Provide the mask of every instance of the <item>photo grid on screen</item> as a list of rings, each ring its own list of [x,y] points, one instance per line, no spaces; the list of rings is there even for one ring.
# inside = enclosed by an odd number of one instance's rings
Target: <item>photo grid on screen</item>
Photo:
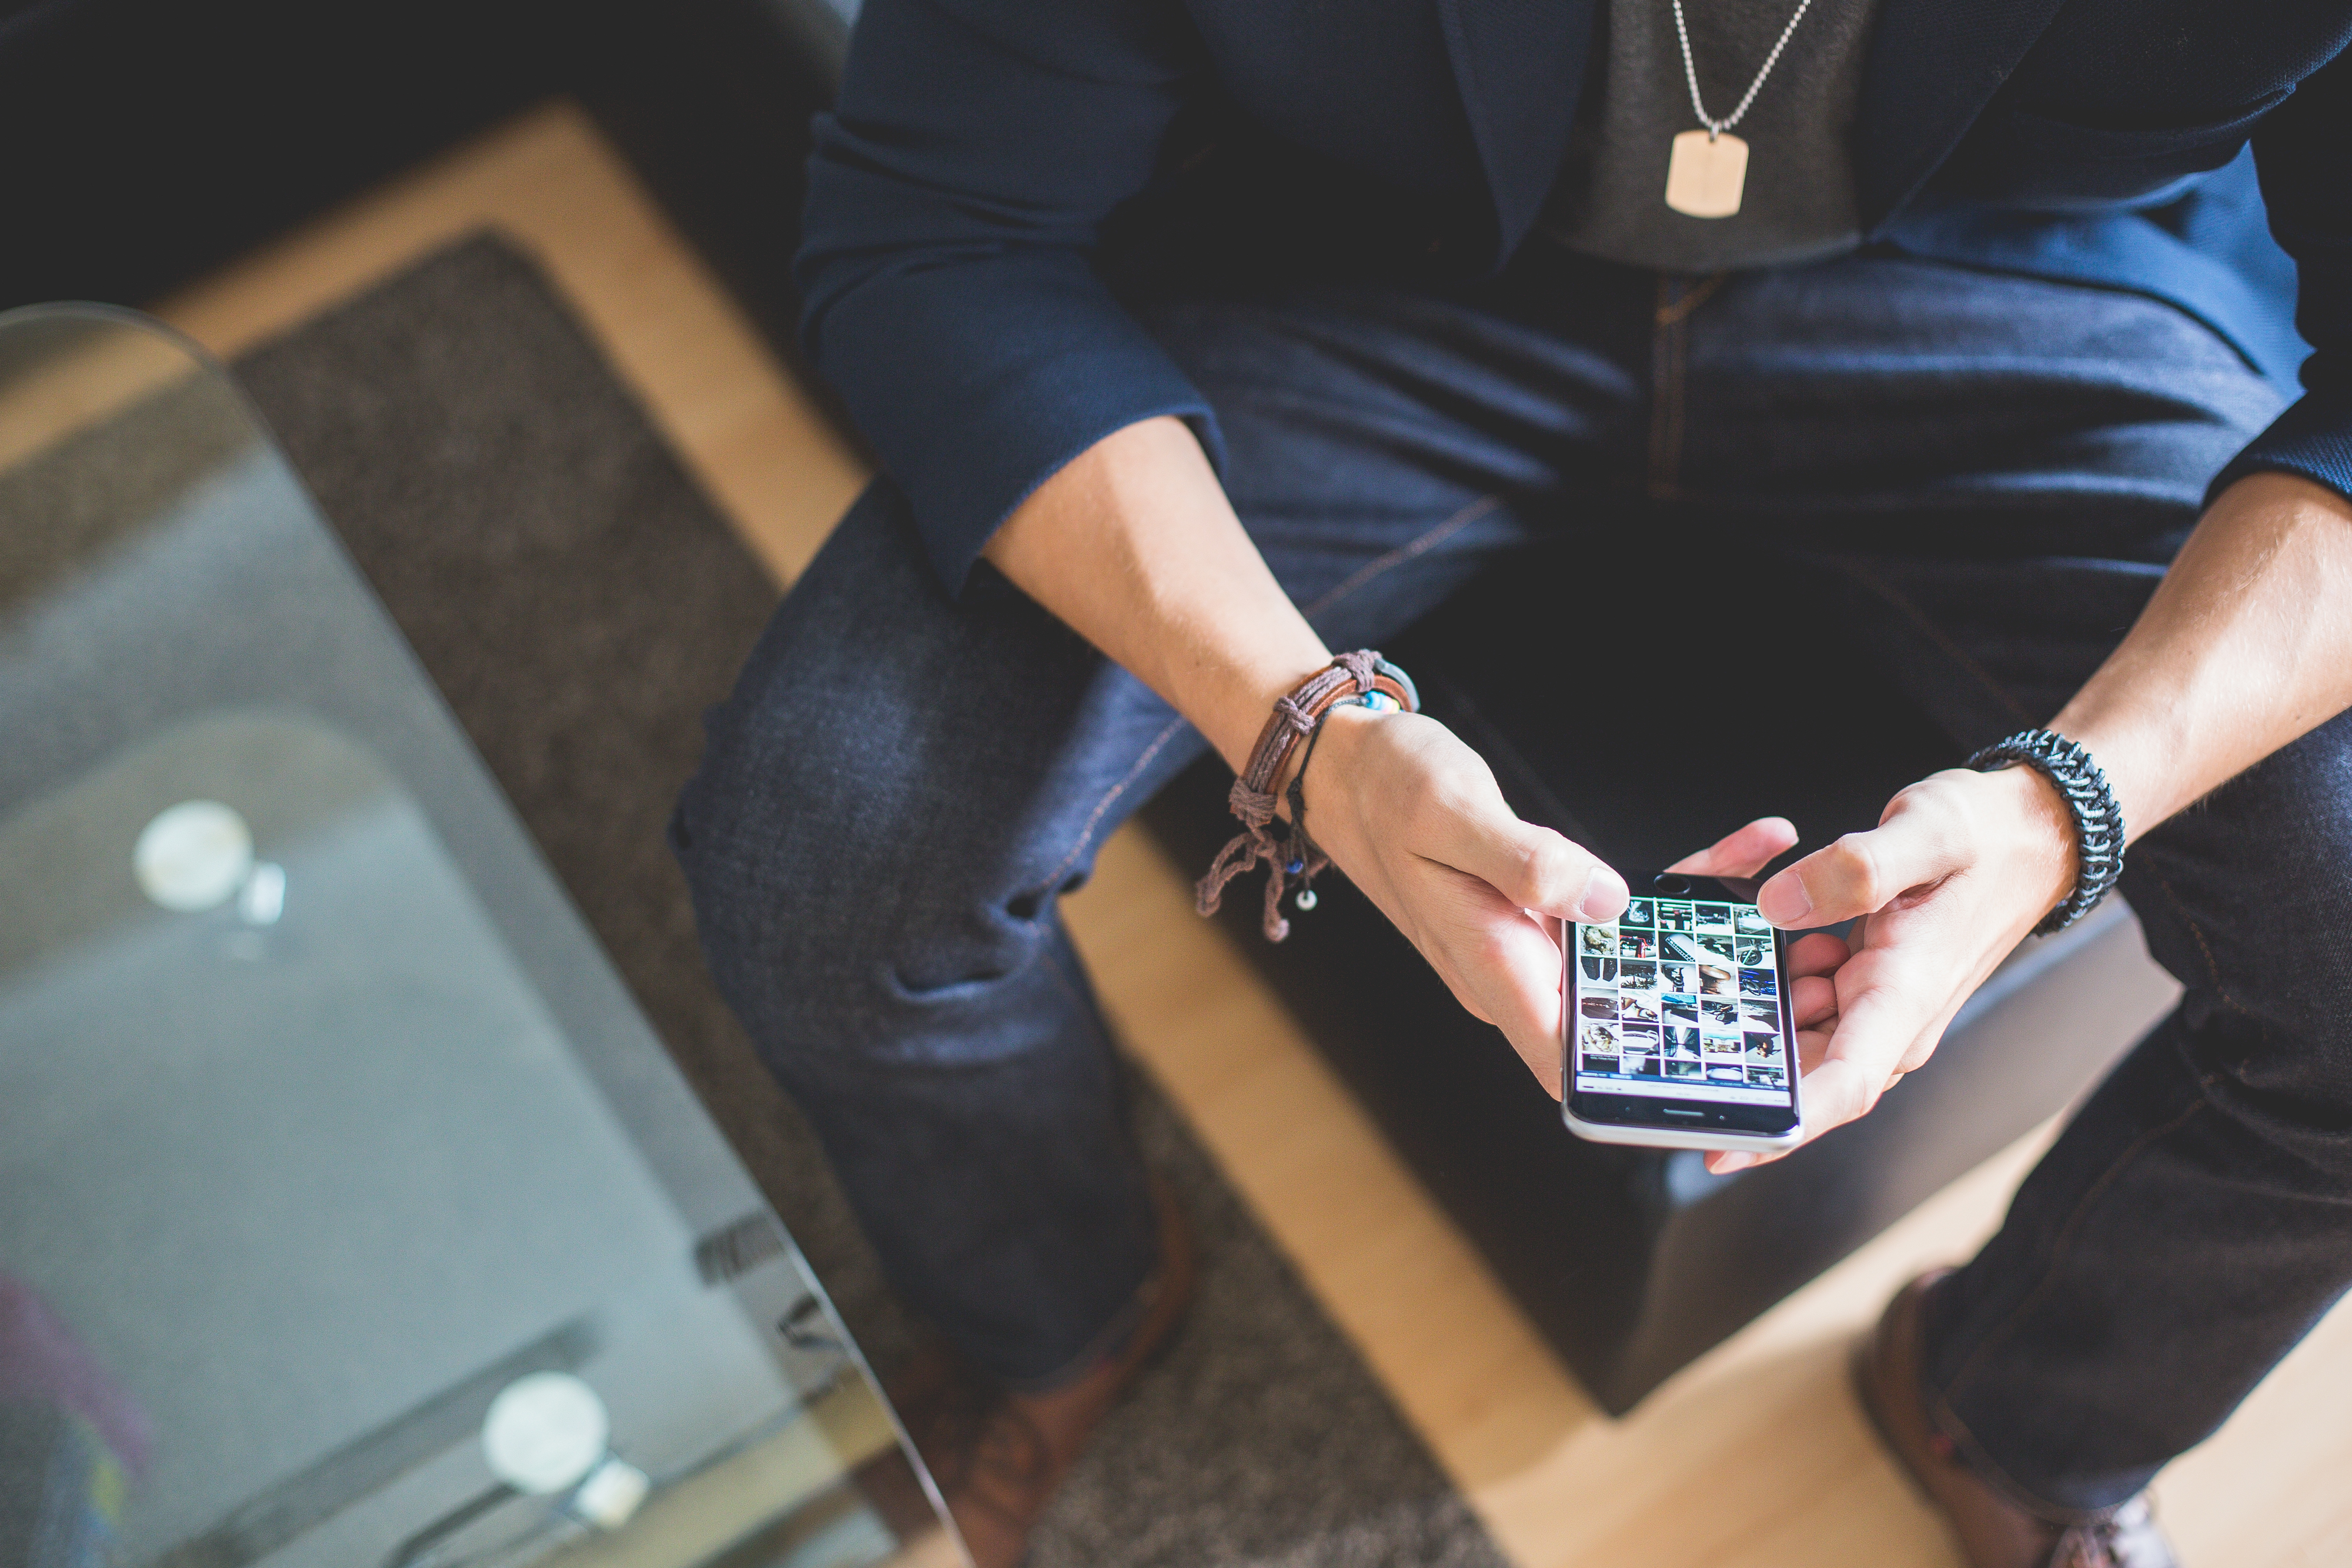
[[[1790,1064],[1782,1033],[1770,927],[1750,905],[1636,897],[1614,924],[1575,926],[1576,1004],[1573,1023],[1579,1075],[1623,1078],[1631,1091],[1643,1082],[1678,1081],[1689,1084],[1787,1091]]]

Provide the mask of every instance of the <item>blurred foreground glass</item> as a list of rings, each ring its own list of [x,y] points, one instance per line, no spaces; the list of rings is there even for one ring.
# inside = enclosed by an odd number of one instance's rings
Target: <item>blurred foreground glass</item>
[[[694,1100],[387,616],[235,387],[186,343],[129,312],[56,306],[0,315],[0,1563],[26,1568],[593,1564],[600,1568],[841,1568],[964,1561],[867,1367],[792,1240]]]

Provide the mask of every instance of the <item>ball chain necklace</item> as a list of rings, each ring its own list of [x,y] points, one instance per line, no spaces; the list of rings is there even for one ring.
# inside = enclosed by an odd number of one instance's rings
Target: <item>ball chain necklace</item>
[[[1694,217],[1717,218],[1735,215],[1740,208],[1748,158],[1748,144],[1741,138],[1727,134],[1745,115],[1777,63],[1812,0],[1801,0],[1752,81],[1727,117],[1718,120],[1708,115],[1702,100],[1681,0],[1673,0],[1673,12],[1692,106],[1704,129],[1681,131],[1673,139],[1664,199],[1670,208]]]

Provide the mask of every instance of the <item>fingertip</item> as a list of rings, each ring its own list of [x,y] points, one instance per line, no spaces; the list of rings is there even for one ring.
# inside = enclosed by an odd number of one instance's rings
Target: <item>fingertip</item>
[[[1758,1156],[1748,1153],[1718,1151],[1709,1155],[1706,1164],[1710,1173],[1719,1176],[1733,1174],[1759,1163]]]
[[[1835,1013],[1838,1002],[1833,983],[1825,976],[1806,975],[1796,977],[1791,986],[1790,1003],[1794,1022],[1800,1030],[1813,1027]]]
[[[1787,956],[1792,977],[1825,978],[1833,975],[1850,960],[1852,954],[1846,944],[1831,933],[1814,933],[1788,944]]]
[[[1827,1058],[1804,1079],[1802,1088],[1807,1128],[1824,1131],[1866,1115],[1875,1100],[1875,1085],[1867,1082],[1850,1060],[1840,1057]]]
[[[1604,924],[1614,920],[1622,913],[1630,900],[1630,891],[1622,877],[1604,863],[1595,862],[1576,904],[1576,918],[1587,923]]]
[[[1783,929],[1802,926],[1814,908],[1813,901],[1793,867],[1769,878],[1759,891],[1757,903],[1759,912],[1774,925]]]
[[[1801,973],[1825,973],[1838,967],[1853,956],[1853,946],[1844,937],[1832,931],[1816,930],[1803,936],[1790,946],[1790,963]]]

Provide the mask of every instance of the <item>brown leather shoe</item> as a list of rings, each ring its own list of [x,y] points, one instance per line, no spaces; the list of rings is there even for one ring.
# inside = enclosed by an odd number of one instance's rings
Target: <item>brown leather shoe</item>
[[[1192,1229],[1166,1187],[1154,1186],[1160,1231],[1160,1262],[1136,1297],[1136,1324],[1126,1343],[1074,1379],[1045,1393],[1011,1392],[962,1364],[942,1345],[927,1351],[890,1385],[891,1400],[931,1472],[977,1568],[1013,1568],[1024,1560],[1031,1530],[1105,1415],[1168,1343],[1191,1301],[1196,1275]]]
[[[1925,1304],[1937,1284],[1953,1271],[1942,1269],[1919,1277],[1897,1294],[1873,1332],[1855,1349],[1853,1368],[1857,1396],[1886,1447],[1927,1500],[1942,1514],[1971,1568],[2179,1568],[2177,1560],[2156,1522],[2144,1493],[2095,1518],[2063,1525],[2049,1521],[2012,1502],[1963,1463],[1952,1440],[1931,1424],[1922,1389],[1922,1347]]]

